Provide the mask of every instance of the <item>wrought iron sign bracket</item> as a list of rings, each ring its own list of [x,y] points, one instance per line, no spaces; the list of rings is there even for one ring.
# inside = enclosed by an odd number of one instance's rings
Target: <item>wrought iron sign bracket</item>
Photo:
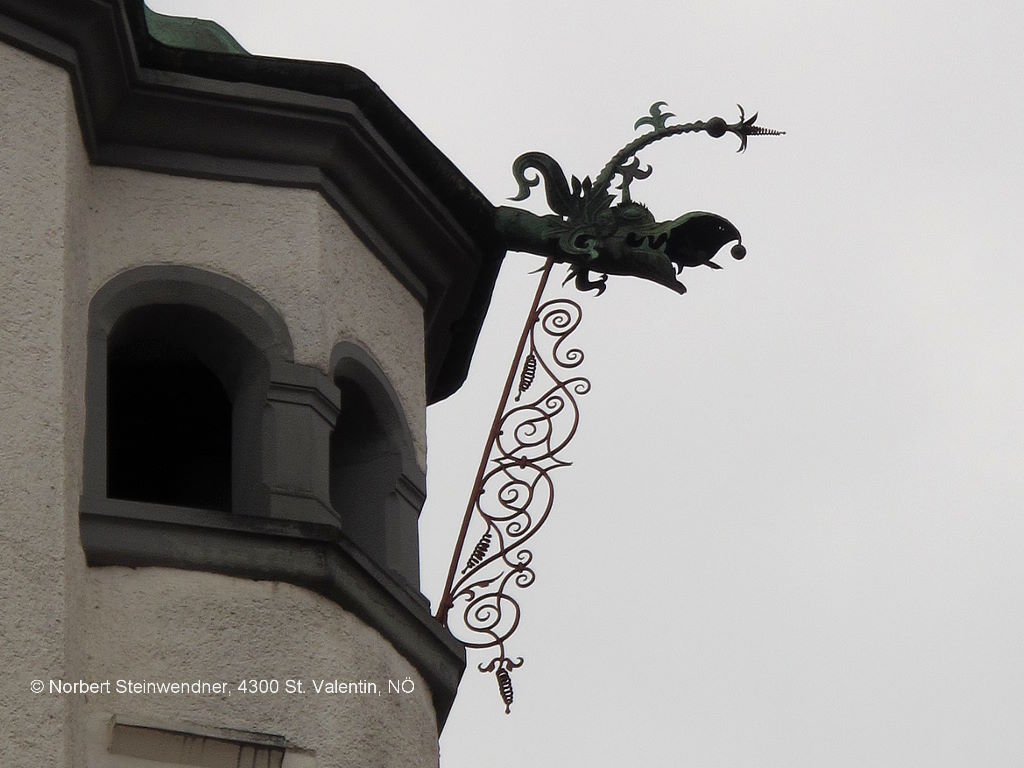
[[[631,182],[651,176],[651,167],[642,168],[636,154],[654,142],[674,135],[703,132],[717,139],[729,132],[740,139],[740,153],[746,149],[748,137],[784,133],[755,125],[756,113],[747,119],[741,106],[739,121],[730,125],[722,117],[670,126],[660,101],[633,128],[651,127],[617,152],[594,179],[573,177],[569,182],[553,157],[541,152],[527,152],[515,160],[512,173],[520,189],[513,201],[525,200],[543,178],[550,214],[541,216],[505,205],[496,209],[495,226],[507,249],[546,256],[541,278],[514,356],[474,481],[436,616],[467,648],[489,650],[493,657],[477,666],[481,672],[494,673],[508,714],[513,698],[511,671],[523,665],[523,658],[508,655],[507,642],[519,626],[521,611],[516,594],[536,581],[530,542],[551,513],[555,497],[552,472],[570,464],[561,454],[577,432],[580,412],[577,398],[590,391],[590,381],[577,372],[584,354],[568,340],[583,316],[580,304],[568,298],[542,299],[554,263],[566,263],[578,290],[604,292],[609,275],[635,276],[659,283],[682,295],[687,289],[676,277],[686,267],[722,268],[711,260],[730,241],[732,257],[742,259],[746,253],[738,230],[720,215],[693,211],[668,222],[657,222],[649,210],[631,198]],[[614,179],[619,178],[619,200],[610,190]],[[468,541],[476,542],[468,556],[465,552]],[[509,402],[518,375],[515,400]]]

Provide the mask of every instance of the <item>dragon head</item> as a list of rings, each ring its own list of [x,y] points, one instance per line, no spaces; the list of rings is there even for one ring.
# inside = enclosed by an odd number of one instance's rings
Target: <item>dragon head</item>
[[[638,203],[630,202],[607,209],[594,229],[586,227],[576,231],[577,243],[586,245],[591,258],[581,262],[573,259],[567,253],[564,260],[574,264],[574,274],[579,275],[582,270],[640,277],[665,285],[678,293],[685,293],[686,287],[675,278],[684,268],[704,266],[716,269],[721,267],[712,260],[725,244],[737,241],[731,252],[734,258],[741,259],[745,254],[739,231],[726,219],[715,214],[703,212],[691,212],[670,221],[658,222],[647,208]],[[578,280],[580,287],[596,287],[592,283],[588,285]]]
[[[595,178],[573,179],[571,185],[556,160],[541,152],[527,152],[513,162],[513,175],[520,189],[514,200],[524,200],[543,178],[551,215],[539,216],[503,206],[496,210],[495,226],[508,249],[528,251],[568,264],[579,289],[603,291],[607,275],[630,275],[658,282],[681,294],[687,290],[676,278],[683,268],[703,266],[720,269],[712,260],[725,244],[735,241],[730,255],[739,260],[747,254],[737,229],[724,217],[704,212],[691,212],[667,222],[658,222],[646,207],[631,199],[629,188],[633,180],[648,178],[651,168],[641,168],[636,153],[654,142],[678,134],[705,132],[716,139],[729,132],[741,138],[739,151],[746,149],[748,136],[776,136],[784,133],[756,125],[757,114],[747,118],[741,106],[739,122],[730,125],[722,117],[671,126],[666,121],[673,114],[661,112],[665,102],[657,102],[650,108],[650,115],[637,120],[635,127],[649,126],[652,130],[632,140],[618,151]],[[614,177],[620,177],[621,198],[617,205],[610,190]],[[593,271],[606,277],[592,281],[589,276]]]

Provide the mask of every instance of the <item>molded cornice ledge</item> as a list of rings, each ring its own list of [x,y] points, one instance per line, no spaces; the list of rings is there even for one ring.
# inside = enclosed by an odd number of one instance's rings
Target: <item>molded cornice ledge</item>
[[[0,39],[64,67],[70,75],[84,141],[92,162],[195,177],[317,189],[424,308],[428,402],[435,402],[455,392],[464,380],[504,250],[494,234],[494,208],[364,73],[345,65],[173,48],[154,40],[147,31],[141,0],[0,0]]]
[[[429,608],[366,556],[335,527],[290,520],[274,520],[170,506],[82,496],[80,503],[82,544],[89,566],[168,567],[255,579],[288,582],[321,593],[346,608],[378,631],[422,674],[431,691],[440,734],[453,703],[466,662],[464,647],[430,615]]]

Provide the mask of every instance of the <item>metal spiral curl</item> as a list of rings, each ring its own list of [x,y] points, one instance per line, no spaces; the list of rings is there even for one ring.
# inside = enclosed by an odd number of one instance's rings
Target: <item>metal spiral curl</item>
[[[502,699],[505,704],[505,713],[509,715],[511,705],[514,699],[514,692],[509,671],[503,667],[499,667],[495,672],[500,694]]]
[[[518,393],[515,399],[518,402],[525,391],[529,389],[533,382],[536,375],[536,357],[535,353],[531,351],[524,364],[520,379]]]
[[[486,555],[491,543],[492,535],[489,529],[483,535],[477,544],[469,558],[465,567],[461,573],[465,573],[480,563]]]
[[[560,297],[541,304],[533,314],[528,337],[529,353],[521,370],[517,402],[499,415],[486,466],[473,490],[472,526],[484,532],[453,585],[447,603],[453,610],[444,614],[450,631],[469,648],[494,648],[498,652],[488,665],[480,665],[480,671],[496,673],[502,698],[508,713],[513,697],[509,670],[524,663],[506,656],[506,643],[518,627],[521,613],[517,592],[534,584],[533,553],[526,545],[550,515],[555,497],[551,471],[571,464],[560,455],[576,433],[579,422],[578,398],[590,391],[590,380],[573,372],[583,362],[584,354],[568,340],[581,321],[582,309],[577,302]]]

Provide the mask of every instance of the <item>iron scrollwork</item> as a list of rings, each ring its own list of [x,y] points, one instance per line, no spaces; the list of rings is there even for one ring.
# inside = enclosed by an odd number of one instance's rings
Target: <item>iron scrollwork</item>
[[[514,405],[500,417],[487,469],[478,482],[472,502],[476,544],[452,587],[448,627],[470,648],[495,648],[495,657],[477,667],[483,672],[494,672],[508,713],[513,695],[510,672],[524,663],[522,658],[508,655],[506,643],[520,623],[520,606],[515,593],[534,584],[533,552],[526,546],[547,519],[553,507],[555,493],[551,472],[570,464],[561,454],[575,434],[579,423],[578,398],[590,390],[590,381],[575,371],[585,358],[579,348],[570,346],[569,337],[578,326],[583,312],[577,302],[560,297],[541,304],[533,315],[519,377]]]

